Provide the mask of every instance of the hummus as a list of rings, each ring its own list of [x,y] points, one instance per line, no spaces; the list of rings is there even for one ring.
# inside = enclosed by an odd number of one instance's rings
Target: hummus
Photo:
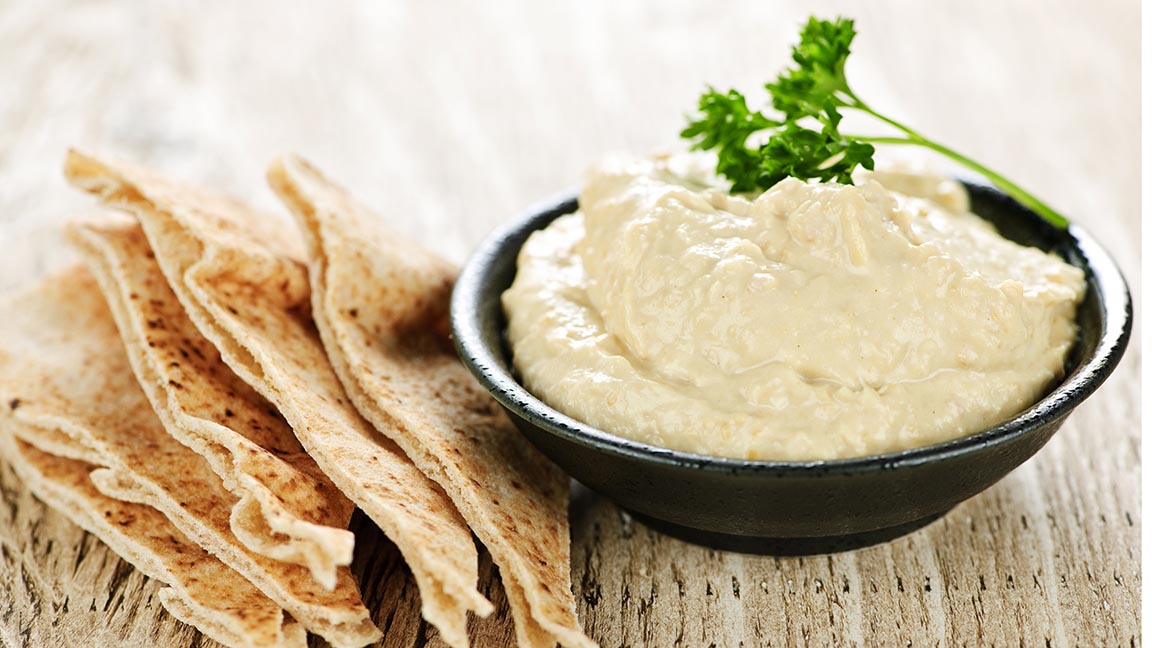
[[[1047,253],[1004,240],[989,224],[967,211],[967,197],[958,183],[913,173],[867,174],[855,185],[784,180],[761,195],[733,195],[708,171],[715,163],[705,155],[610,160],[591,172],[580,196],[580,212],[561,217],[529,238],[520,252],[516,280],[503,296],[515,366],[526,388],[556,409],[607,432],[657,446],[701,454],[760,460],[819,460],[869,455],[918,447],[967,435],[1001,422],[1031,405],[1062,375],[1065,356],[1076,336],[1075,310],[1085,288],[1082,271]]]

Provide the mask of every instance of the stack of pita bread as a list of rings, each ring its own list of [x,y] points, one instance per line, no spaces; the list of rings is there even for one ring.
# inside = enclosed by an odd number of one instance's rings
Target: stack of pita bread
[[[147,574],[165,583],[160,600],[172,614],[225,645],[243,647],[305,646],[308,632],[338,647],[362,647],[381,638],[350,571],[355,541],[348,527],[353,510],[360,507],[400,549],[420,589],[423,615],[451,647],[468,646],[468,612],[486,617],[494,607],[477,589],[476,534],[500,568],[520,647],[595,647],[578,623],[570,580],[567,478],[519,435],[494,402],[458,362],[447,339],[447,310],[455,268],[393,234],[372,214],[306,162],[290,156],[273,163],[268,180],[298,224],[122,162],[73,151],[66,160],[66,176],[73,185],[97,197],[109,213],[72,222],[66,232],[84,262],[5,300],[0,328],[0,453],[32,491]]]

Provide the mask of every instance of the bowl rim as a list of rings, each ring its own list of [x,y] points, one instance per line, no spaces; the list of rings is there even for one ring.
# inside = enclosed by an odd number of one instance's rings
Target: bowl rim
[[[952,440],[906,450],[847,458],[803,461],[753,460],[698,454],[665,448],[621,437],[588,425],[547,405],[518,382],[498,358],[503,352],[482,343],[479,316],[484,285],[502,254],[519,254],[524,238],[562,215],[576,210],[578,194],[566,192],[535,204],[487,236],[466,262],[453,289],[450,308],[451,333],[457,353],[474,377],[513,415],[567,441],[616,456],[671,467],[686,467],[731,474],[770,474],[778,476],[846,475],[916,466],[981,451],[1010,442],[1068,414],[1096,390],[1115,369],[1128,345],[1132,326],[1132,301],[1127,283],[1114,260],[1088,232],[1073,222],[1064,234],[1083,259],[1089,291],[1096,290],[1104,313],[1101,335],[1086,362],[1064,378],[1059,385],[1023,412],[993,427]],[[968,178],[957,178],[968,188],[988,192],[1029,214],[1036,214],[988,183]]]

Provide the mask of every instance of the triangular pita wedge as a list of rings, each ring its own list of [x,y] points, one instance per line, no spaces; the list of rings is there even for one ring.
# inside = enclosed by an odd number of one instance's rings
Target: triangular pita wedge
[[[500,568],[522,646],[552,647],[556,642],[573,648],[595,646],[580,628],[570,581],[570,545],[567,515],[569,479],[518,432],[490,396],[458,361],[445,336],[450,295],[456,272],[447,262],[382,228],[381,221],[300,158],[286,157],[273,164],[268,175],[273,187],[297,218],[305,237],[311,276],[313,315],[331,361],[356,407],[380,430],[395,440],[424,472],[443,486]]]
[[[423,616],[439,630],[444,641],[455,648],[467,646],[467,610],[486,616],[493,607],[476,589],[477,553],[470,531],[443,490],[424,476],[395,444],[380,434],[354,410],[331,368],[309,314],[307,270],[284,233],[292,226],[276,219],[216,194],[182,185],[138,168],[70,151],[64,172],[74,185],[101,197],[106,205],[128,211],[139,219],[166,277],[197,328],[218,348],[225,363],[280,410],[309,454],[340,489],[363,509],[401,550],[421,591]]]
[[[231,515],[232,531],[250,550],[280,561],[307,566],[321,586],[330,589],[335,586],[337,566],[351,564],[354,538],[347,528],[354,506],[316,466],[277,411],[223,364],[216,349],[195,328],[164,278],[138,221],[118,215],[72,223],[66,231],[97,279],[115,319],[136,376],[168,433],[206,458],[228,489],[240,498]]]
[[[136,381],[118,333],[95,279],[83,267],[76,267],[45,280],[0,306],[0,398],[22,429],[66,434],[90,451],[101,467],[91,477],[98,490],[110,497],[149,505],[164,514],[183,534],[241,574],[308,629],[337,646],[360,647],[381,637],[363,604],[348,567],[339,568],[336,589],[328,592],[317,586],[306,568],[257,555],[246,549],[231,532],[229,516],[238,499],[226,490],[203,458],[166,433]]]
[[[304,628],[284,615],[283,610],[260,592],[248,581],[180,533],[161,513],[147,506],[120,501],[100,494],[88,477],[94,465],[45,452],[13,436],[13,429],[23,425],[8,415],[0,416],[0,456],[9,463],[26,486],[40,499],[82,528],[98,537],[116,553],[148,576],[169,585],[158,593],[161,603],[174,616],[227,646],[238,648],[305,648],[306,634]],[[82,454],[88,451],[80,447],[69,454]],[[26,431],[25,436],[36,436],[35,431]]]

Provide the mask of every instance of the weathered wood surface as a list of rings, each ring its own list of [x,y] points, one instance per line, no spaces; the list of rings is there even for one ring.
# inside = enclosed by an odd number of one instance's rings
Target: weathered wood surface
[[[861,31],[850,73],[861,95],[1014,177],[1084,224],[1106,244],[1139,292],[1139,23],[1137,2],[824,2],[658,3],[586,2],[138,3],[0,1],[0,290],[20,285],[69,258],[54,229],[89,201],[65,189],[59,170],[66,146],[77,144],[113,151],[276,207],[262,180],[263,166],[279,150],[296,150],[314,159],[409,233],[461,261],[486,232],[537,199],[573,186],[588,163],[606,151],[677,146],[675,134],[704,81],[753,89],[785,62],[788,44],[808,11],[855,14]],[[829,556],[774,558],[709,551],[657,535],[593,494],[577,490],[573,503],[573,578],[586,627],[605,646],[1124,646],[1140,644],[1139,371],[1141,350],[1138,338],[1114,378],[1075,414],[1044,451],[997,486],[916,534],[877,547]],[[154,595],[157,587],[29,495],[5,467],[0,473],[0,644],[7,646],[206,646],[212,643],[166,616]],[[387,631],[386,646],[442,645],[419,619],[417,593],[394,549],[367,525],[361,525],[357,566],[370,605]],[[476,647],[511,644],[506,606],[495,615],[474,625]],[[483,589],[500,604],[503,596],[490,563],[482,565]]]

